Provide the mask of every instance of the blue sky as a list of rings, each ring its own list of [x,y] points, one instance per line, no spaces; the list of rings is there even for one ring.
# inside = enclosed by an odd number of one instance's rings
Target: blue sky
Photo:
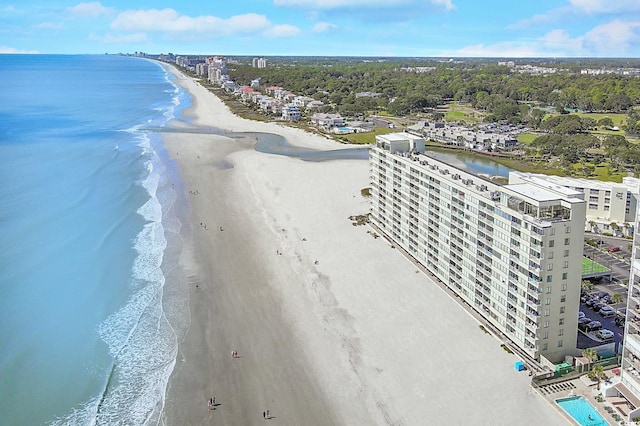
[[[12,3],[0,3],[0,53],[110,53],[142,51],[152,53],[244,55],[409,56],[468,57],[640,57],[640,0],[221,0],[180,0],[102,0],[98,2],[81,2],[69,0],[16,0]]]

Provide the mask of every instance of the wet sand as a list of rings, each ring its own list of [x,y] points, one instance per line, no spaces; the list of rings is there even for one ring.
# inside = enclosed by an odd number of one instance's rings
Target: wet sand
[[[529,389],[529,377],[513,369],[516,357],[505,352],[495,338],[481,331],[472,317],[383,238],[375,238],[369,226],[354,226],[348,216],[367,213],[368,201],[359,191],[368,186],[368,162],[361,160],[343,160],[315,163],[253,151],[251,141],[238,142],[222,136],[175,132],[162,136],[166,149],[179,165],[191,205],[193,234],[187,237],[181,263],[189,275],[191,324],[180,350],[167,392],[164,425],[250,425],[264,422],[263,411],[269,410],[273,425],[358,425],[487,424],[502,425],[567,424],[560,412]],[[194,106],[187,112],[196,123],[230,130],[279,133],[293,145],[323,149],[341,148],[336,142],[277,124],[246,121],[231,114],[222,102],[188,77],[177,79],[194,96]],[[207,399],[216,397],[215,411],[207,408]]]

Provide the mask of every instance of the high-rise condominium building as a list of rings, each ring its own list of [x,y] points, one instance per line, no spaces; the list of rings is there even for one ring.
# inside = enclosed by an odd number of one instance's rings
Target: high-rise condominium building
[[[585,212],[585,202],[578,191],[543,181],[500,185],[437,160],[425,154],[424,140],[406,132],[376,136],[376,144],[370,149],[371,220],[387,237],[407,252],[440,281],[459,296],[516,345],[538,361],[557,363],[563,361],[566,354],[576,355],[577,325],[581,281]]]
[[[627,399],[634,409],[629,410],[627,421],[631,423],[636,418],[640,418],[640,238],[637,231],[640,224],[640,205],[639,205],[634,223],[635,233],[632,246],[630,276],[629,280],[623,351],[621,367],[621,381],[614,388],[607,391],[607,396],[616,391]]]

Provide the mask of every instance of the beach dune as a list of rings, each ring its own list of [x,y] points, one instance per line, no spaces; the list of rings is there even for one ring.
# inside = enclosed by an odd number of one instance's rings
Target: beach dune
[[[515,356],[504,351],[494,337],[481,331],[476,320],[382,237],[377,239],[369,225],[354,225],[349,216],[368,213],[368,200],[360,193],[368,184],[368,162],[360,160],[312,162],[253,151],[252,141],[208,134],[169,132],[163,136],[164,146],[178,164],[190,204],[191,226],[185,226],[182,265],[189,277],[190,325],[180,349],[166,395],[163,424],[171,425],[250,425],[267,421],[282,425],[412,425],[435,424],[551,425],[567,423],[555,408],[530,389],[528,375],[514,371]],[[193,80],[169,67],[194,100],[188,112],[196,126],[212,126],[232,131],[277,133],[285,137],[290,144],[324,150],[342,147],[331,140],[277,124],[253,122],[234,116],[219,99]],[[210,397],[216,397],[215,410],[206,406]]]

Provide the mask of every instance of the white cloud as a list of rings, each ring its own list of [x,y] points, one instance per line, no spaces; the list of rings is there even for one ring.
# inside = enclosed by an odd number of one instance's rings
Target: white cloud
[[[147,35],[144,33],[139,33],[123,35],[117,35],[115,36],[108,33],[102,36],[97,35],[93,33],[89,35],[88,39],[94,41],[98,41],[106,43],[139,43],[147,41]]]
[[[595,53],[606,54],[614,56],[626,52],[632,46],[640,47],[640,21],[632,22],[625,22],[616,20],[596,27],[584,35],[584,43],[587,48]]]
[[[431,3],[438,6],[442,6],[448,11],[455,10],[456,8],[451,1],[452,0],[431,0]]]
[[[10,5],[0,8],[0,12],[3,13],[11,12],[15,12],[17,11],[15,7],[13,5]]]
[[[286,25],[277,25],[270,28],[262,33],[267,37],[273,38],[277,38],[294,37],[300,34],[300,30],[297,26]]]
[[[191,33],[208,34],[213,36],[261,32],[271,28],[271,24],[264,15],[252,14],[236,15],[228,19],[224,19],[212,16],[205,16],[191,17],[184,15],[179,15],[175,10],[167,8],[162,10],[153,9],[145,10],[131,10],[120,13],[111,24],[111,28],[115,30],[139,32],[143,31],[173,33]]]
[[[82,17],[97,17],[112,14],[114,11],[114,9],[103,6],[100,2],[89,2],[87,3],[81,3],[73,7],[67,7],[66,10],[67,13],[73,16]]]
[[[569,6],[553,9],[543,14],[537,14],[530,18],[521,20],[513,24],[507,25],[506,29],[519,29],[533,27],[560,21],[565,18],[566,18],[568,14],[573,12],[573,9]]]
[[[312,29],[313,32],[319,33],[324,32],[338,28],[337,27],[337,25],[325,22],[317,22]]]
[[[583,42],[582,37],[572,38],[565,30],[553,30],[542,37],[529,42],[502,42],[490,45],[479,44],[467,46],[455,52],[449,52],[444,56],[483,57],[567,57],[590,56],[583,46]]]
[[[573,6],[587,13],[592,13],[596,14],[603,13],[618,13],[625,12],[640,11],[640,0],[569,0]]]
[[[42,22],[44,23],[37,24],[35,27],[39,29],[44,29],[61,30],[65,28],[64,23],[63,23],[62,23]]]
[[[511,57],[515,58],[522,57],[530,57],[549,56],[547,55],[543,55],[532,45],[527,45],[508,42],[503,42],[490,45],[479,44],[467,46],[453,52],[446,52],[440,56],[478,57]]]
[[[313,9],[327,9],[350,8],[362,7],[367,8],[388,8],[422,6],[425,0],[274,0],[274,5],[279,6],[292,6]],[[438,6],[444,6],[446,10],[453,10],[455,7],[450,0],[428,0],[429,3]]]
[[[0,45],[0,54],[37,54],[40,53],[36,50],[24,50]]]

